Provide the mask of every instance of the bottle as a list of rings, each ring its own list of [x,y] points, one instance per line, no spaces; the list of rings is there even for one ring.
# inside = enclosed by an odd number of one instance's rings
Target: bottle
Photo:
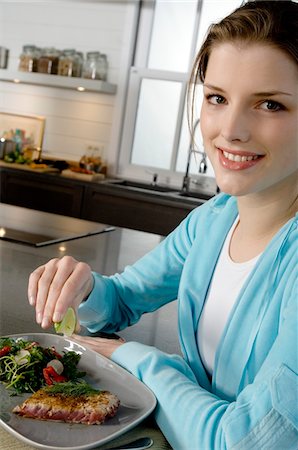
[[[93,165],[93,169],[96,173],[100,173],[102,165],[102,153],[103,147],[99,147],[95,146],[93,149],[92,157],[91,157]]]
[[[19,129],[16,129],[15,132],[14,139],[13,139],[16,145],[15,150],[17,153],[21,153],[23,145],[24,137],[24,131]]]

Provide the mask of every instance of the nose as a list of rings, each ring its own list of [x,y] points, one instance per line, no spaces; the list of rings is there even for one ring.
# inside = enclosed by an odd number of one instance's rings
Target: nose
[[[222,119],[221,128],[221,133],[224,138],[227,142],[239,141],[243,142],[247,142],[250,138],[250,130],[249,119],[245,113],[238,108],[235,108],[231,106],[227,108]]]

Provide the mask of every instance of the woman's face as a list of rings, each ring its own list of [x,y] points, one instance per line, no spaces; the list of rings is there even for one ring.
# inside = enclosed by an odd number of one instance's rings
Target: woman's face
[[[232,195],[240,196],[255,193],[276,191],[281,184],[290,183],[293,189],[297,174],[298,162],[298,136],[297,77],[298,73],[296,64],[286,53],[272,46],[259,44],[249,45],[225,43],[217,45],[212,51],[209,60],[203,88],[204,96],[201,113],[201,128],[205,150],[213,166],[218,186],[223,191]]]

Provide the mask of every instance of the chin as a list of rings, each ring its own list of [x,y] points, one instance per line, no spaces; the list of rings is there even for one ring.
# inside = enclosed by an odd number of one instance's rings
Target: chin
[[[219,187],[220,191],[232,196],[241,196],[249,194],[254,190],[253,181],[249,175],[243,171],[231,171],[223,169],[222,167],[215,164],[213,167],[214,169],[215,177],[218,188]]]
[[[220,192],[222,192],[228,195],[235,197],[241,197],[247,195],[247,192],[236,190],[221,189]]]
[[[247,188],[240,183],[239,184],[234,182],[229,182],[221,180],[216,180],[217,184],[218,188],[219,186],[220,191],[232,196],[242,196],[247,194],[250,193]]]

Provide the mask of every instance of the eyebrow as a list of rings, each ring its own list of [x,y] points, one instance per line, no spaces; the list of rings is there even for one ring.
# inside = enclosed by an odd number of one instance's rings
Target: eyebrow
[[[254,96],[261,97],[269,97],[277,95],[283,95],[292,96],[292,94],[287,92],[275,90],[271,90],[271,91],[260,92],[253,94]],[[224,93],[225,91],[221,88],[210,84],[206,84],[206,82],[203,86],[215,91],[222,92]]]

